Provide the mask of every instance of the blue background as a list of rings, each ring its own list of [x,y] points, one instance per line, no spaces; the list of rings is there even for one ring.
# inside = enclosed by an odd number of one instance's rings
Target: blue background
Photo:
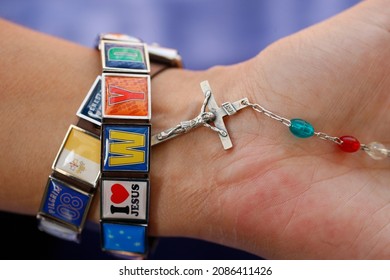
[[[0,0],[0,16],[33,29],[87,46],[93,47],[98,33],[105,32],[125,33],[138,37],[149,43],[157,42],[161,45],[178,49],[183,58],[185,68],[197,70],[205,69],[216,65],[226,65],[241,62],[254,56],[272,42],[330,17],[360,1],[354,0],[145,0],[140,1],[130,0],[69,0],[65,1],[33,0]],[[36,230],[35,218],[3,213],[0,217],[3,221],[2,228],[9,228],[1,233],[3,239],[14,240],[25,250],[2,250],[1,255],[3,259],[31,258],[56,259],[106,259],[115,258],[99,252],[99,236],[92,226],[86,228],[81,246],[50,237]],[[156,259],[261,259],[256,256],[230,248],[202,241],[184,238],[161,238],[152,257]],[[19,238],[22,232],[24,238]]]
[[[136,252],[142,254],[146,253],[146,248],[145,244],[146,240],[146,227],[137,225],[122,224],[106,222],[102,224],[101,231],[102,229],[104,244],[104,248],[107,250],[119,251]],[[131,237],[131,242],[129,242],[129,237]],[[134,244],[136,243],[140,244],[137,246]],[[119,233],[123,231],[125,233]]]

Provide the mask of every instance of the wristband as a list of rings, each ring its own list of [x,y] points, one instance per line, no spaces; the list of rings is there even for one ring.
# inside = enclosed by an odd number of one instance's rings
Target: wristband
[[[101,154],[100,133],[103,120],[107,120],[106,131],[111,131],[111,125],[118,125],[119,129],[132,131],[136,133],[140,128],[146,138],[150,131],[150,92],[148,92],[147,109],[149,113],[143,116],[123,116],[128,122],[121,122],[122,116],[116,112],[107,111],[104,119],[102,115],[102,76],[105,80],[105,85],[116,79],[126,81],[125,77],[138,78],[146,80],[144,84],[150,88],[150,79],[148,73],[153,77],[171,67],[182,67],[181,58],[176,50],[153,45],[147,47],[136,38],[120,34],[104,34],[99,36],[99,42],[105,42],[126,51],[120,44],[124,43],[124,47],[135,46],[134,52],[123,53],[115,51],[110,54],[110,60],[102,61],[103,75],[97,77],[77,112],[79,119],[77,125],[70,126],[52,167],[51,171],[37,216],[39,229],[54,236],[71,241],[80,242],[82,230],[93,198],[100,183],[100,168],[105,170],[102,180],[111,178],[105,182],[106,189],[108,184],[116,185],[111,179],[118,179],[117,185],[134,184],[132,200],[139,199],[134,197],[136,191],[144,200],[144,204],[133,210],[128,220],[118,216],[121,207],[115,204],[111,216],[104,214],[101,222],[102,234],[102,248],[106,251],[142,258],[146,257],[146,250],[126,253],[127,246],[123,252],[111,247],[105,240],[104,230],[112,228],[123,227],[132,231],[135,238],[144,233],[144,244],[146,249],[146,227],[148,219],[149,189],[148,174],[149,166],[138,169],[134,172],[126,174],[122,171],[114,170],[109,171],[100,166]],[[128,66],[120,61],[127,56],[136,67],[140,59],[145,61],[144,65],[146,69],[131,71],[137,75],[129,74]],[[116,86],[110,88],[114,103],[127,96]],[[148,55],[153,62],[153,68],[149,71]],[[145,147],[150,154],[150,143]],[[143,51],[143,57],[137,57]],[[131,174],[131,180],[126,176]],[[140,151],[137,147],[134,151]],[[156,239],[148,238],[152,241]],[[132,224],[128,225],[129,220]]]
[[[149,179],[151,143],[151,78],[160,73],[168,67],[181,67],[181,60],[176,50],[155,46],[148,46],[135,38],[120,34],[104,34],[99,37],[99,47],[102,59],[102,93],[101,162],[101,200],[100,208],[101,242],[102,250],[113,254],[132,259],[145,259],[150,251],[151,242],[157,239],[148,239],[147,229],[149,220],[150,183]],[[149,54],[153,61],[159,63],[152,73],[150,70]]]
[[[115,254],[127,256],[136,259],[143,259],[147,254],[147,233],[150,185],[149,181],[150,161],[150,127],[151,111],[150,64],[146,44],[123,38],[111,40],[110,36],[102,36],[99,45],[102,57],[102,97],[101,160],[101,200],[100,205],[101,245],[103,250]]]
[[[96,190],[100,173],[100,142],[97,129],[92,126],[88,127],[80,117],[77,125],[70,125],[65,137],[52,166],[52,172],[48,179],[46,187],[37,216],[39,229],[54,236],[67,240],[75,242],[80,242],[82,230],[87,217],[91,202]],[[93,84],[87,96],[96,95],[100,95],[100,80],[98,77]]]

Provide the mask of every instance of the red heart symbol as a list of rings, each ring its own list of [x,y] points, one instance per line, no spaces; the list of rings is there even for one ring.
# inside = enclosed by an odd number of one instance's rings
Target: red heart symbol
[[[111,186],[111,190],[112,194],[111,197],[111,201],[116,204],[119,204],[123,202],[128,198],[129,194],[125,187],[123,185],[119,184],[115,184]]]

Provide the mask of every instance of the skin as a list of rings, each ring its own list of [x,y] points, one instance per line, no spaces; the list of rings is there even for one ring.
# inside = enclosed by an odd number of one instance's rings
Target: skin
[[[244,250],[269,259],[390,259],[390,182],[389,159],[375,161],[361,151],[354,154],[343,153],[335,144],[316,138],[299,139],[291,135],[287,127],[253,110],[246,109],[233,116],[224,118],[234,145],[233,149],[224,151],[216,133],[203,127],[152,148],[150,235],[159,236],[184,236],[202,239]],[[196,72],[179,69],[166,70],[152,80],[153,98],[153,133],[159,132],[197,115],[204,99],[198,83],[208,79],[218,104],[245,98],[287,118],[302,118],[313,124],[316,129],[334,136],[352,135],[367,144],[375,140],[390,146],[390,96],[388,92],[390,85],[390,7],[387,0],[365,1],[335,17],[278,41],[271,45],[252,59],[236,65],[218,67]],[[101,67],[97,51],[26,29],[0,20],[0,36],[8,39],[1,42],[0,55],[0,75],[2,84],[0,110],[3,131],[12,131],[0,134],[1,147],[0,210],[31,215],[36,215],[52,162],[70,123],[76,123],[75,113]],[[96,199],[89,218],[98,222],[98,199]]]

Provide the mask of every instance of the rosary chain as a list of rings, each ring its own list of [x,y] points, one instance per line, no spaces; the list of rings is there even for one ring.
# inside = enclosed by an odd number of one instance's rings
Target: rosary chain
[[[291,122],[290,120],[280,116],[266,109],[260,105],[255,103],[256,104],[251,103],[248,101],[243,101],[243,104],[249,106],[254,110],[267,116],[275,120],[280,122],[285,125],[289,127],[291,126]]]
[[[330,141],[339,145],[340,145],[344,142],[338,137],[331,136],[325,133],[321,132],[315,132],[314,134],[319,138],[323,140],[325,140]]]
[[[370,148],[365,144],[361,144],[361,149],[362,151],[369,152],[370,150]]]
[[[359,149],[365,152],[372,158],[378,160],[386,158],[390,158],[390,149],[385,148],[383,144],[375,142],[373,142],[367,145],[359,143],[357,139],[352,136],[335,137],[327,134],[328,133],[314,131],[314,129],[310,124],[303,120],[299,119],[294,119],[290,120],[274,113],[266,109],[260,105],[256,103],[252,103],[247,100],[243,100],[242,105],[248,106],[257,112],[264,114],[268,117],[280,122],[290,128],[290,131],[295,135],[299,137],[306,138],[314,135],[320,139],[332,142],[340,146],[343,151],[350,152],[354,152]],[[347,140],[343,139],[346,137],[350,138]],[[359,146],[353,146],[354,144],[358,144]],[[293,123],[297,120],[297,124]]]
[[[290,120],[280,116],[266,109],[260,105],[256,103],[251,103],[248,101],[243,101],[243,104],[249,106],[254,110],[282,123],[283,124],[289,127],[291,126],[291,122]],[[330,141],[339,145],[340,145],[344,142],[338,137],[334,137],[322,132],[315,132],[314,134],[319,138],[323,140]]]

